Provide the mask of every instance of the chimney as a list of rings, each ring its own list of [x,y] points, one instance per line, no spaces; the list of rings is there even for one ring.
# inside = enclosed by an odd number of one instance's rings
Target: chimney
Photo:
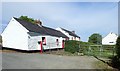
[[[39,20],[35,20],[35,24],[40,25],[38,26],[42,26],[42,22]]]
[[[75,31],[73,31],[71,32],[75,34]]]

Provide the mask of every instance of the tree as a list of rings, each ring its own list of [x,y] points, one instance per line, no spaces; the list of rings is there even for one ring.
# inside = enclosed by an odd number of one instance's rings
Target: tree
[[[95,33],[93,34],[89,37],[89,38],[88,42],[98,44],[102,44],[102,36],[100,34],[96,33]]]
[[[28,18],[28,16],[20,16],[19,19],[27,21],[33,23],[35,23],[35,20],[32,18]]]

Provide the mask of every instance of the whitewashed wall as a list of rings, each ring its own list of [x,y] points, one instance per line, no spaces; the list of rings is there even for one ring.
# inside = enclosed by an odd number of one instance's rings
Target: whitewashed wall
[[[69,37],[69,40],[74,40],[80,41],[78,37],[76,37],[69,35],[69,33],[65,31],[58,27],[58,28],[55,29],[61,32],[68,37]],[[76,38],[77,39],[75,39],[75,38]]]
[[[42,41],[42,37],[46,37],[46,45],[43,45],[43,48],[46,49],[63,48],[62,47],[62,42],[63,38],[62,37],[60,38],[61,37],[47,36],[46,35],[32,36],[28,35],[27,32],[30,32],[25,28],[17,21],[13,18],[12,18],[9,23],[7,27],[5,29],[1,35],[2,35],[3,45],[3,47],[11,48],[15,49],[26,50],[41,50],[40,45],[39,43],[38,45],[38,41]],[[56,38],[57,40],[58,38],[59,44],[57,47]]]
[[[41,48],[39,44],[38,45],[38,41],[42,41],[42,37],[40,36],[29,36],[28,39],[28,49],[31,50],[41,50]]]
[[[58,27],[58,28],[55,29],[61,32],[67,36],[68,37],[70,37],[69,33],[65,31]]]
[[[20,23],[19,25],[19,21],[18,23],[14,18],[12,18],[7,26],[1,35],[2,35],[3,45],[3,47],[14,48],[15,49],[28,50],[28,41],[27,38],[28,40],[28,35],[27,34],[28,30],[24,28]]]
[[[52,36],[47,36],[46,39],[46,45],[43,45],[44,49],[49,49],[62,48],[62,42],[63,38],[56,37]],[[59,45],[57,47],[56,39],[58,39]]]
[[[80,41],[80,38],[76,37],[76,40],[79,41]]]
[[[105,45],[115,45],[116,43],[117,38],[118,36],[117,35],[113,33],[109,33],[107,36],[102,39],[102,44]],[[109,43],[112,42],[114,43]]]
[[[28,49],[31,50],[41,50],[40,44],[38,44],[38,41],[42,41],[42,37],[45,37],[46,39],[46,45],[42,45],[44,50],[50,49],[61,48],[62,48],[62,42],[63,38],[61,37],[57,37],[46,35],[41,35],[37,36],[29,36],[28,41]],[[57,47],[56,39],[58,39],[59,43],[59,45]]]

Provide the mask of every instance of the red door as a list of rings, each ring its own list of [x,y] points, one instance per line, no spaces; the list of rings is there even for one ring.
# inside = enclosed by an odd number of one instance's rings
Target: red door
[[[63,39],[62,42],[62,48],[64,48],[65,43]]]
[[[40,53],[42,53],[42,41],[40,41],[40,49],[41,47]]]

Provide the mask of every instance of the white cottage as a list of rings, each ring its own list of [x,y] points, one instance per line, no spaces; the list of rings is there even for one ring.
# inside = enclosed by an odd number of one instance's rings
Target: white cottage
[[[60,48],[64,48],[64,41],[67,37],[68,39],[68,37],[59,31],[56,30],[51,28],[46,27],[41,24],[33,24],[29,22],[13,17],[10,21],[9,23],[1,35],[2,35],[3,45],[3,47],[16,49],[23,50],[28,50],[26,51],[35,50],[40,50],[45,49],[43,50],[51,49]]]
[[[114,33],[110,32],[107,36],[102,39],[102,45],[115,45],[116,43],[116,42],[118,35]]]
[[[68,38],[69,36],[69,40],[75,40],[80,41],[80,37],[79,36],[75,34],[75,31],[71,31],[64,29],[60,27],[59,27],[55,29],[61,32],[67,36]]]

